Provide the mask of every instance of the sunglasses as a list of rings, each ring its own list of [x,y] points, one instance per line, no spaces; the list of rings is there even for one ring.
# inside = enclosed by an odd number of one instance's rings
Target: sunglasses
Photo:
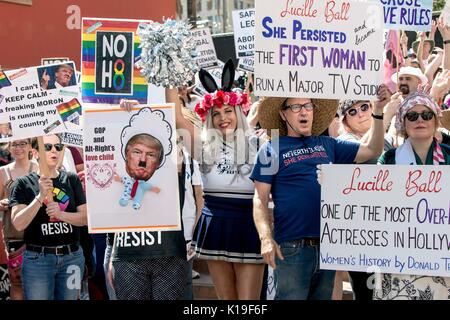
[[[410,121],[413,122],[418,120],[419,114],[423,120],[426,121],[433,119],[434,115],[435,114],[431,111],[424,111],[420,113],[416,112],[417,111],[414,111],[406,113],[405,117]]]
[[[59,143],[55,144],[47,143],[44,144],[45,151],[47,151],[48,152],[52,150],[53,146],[55,147],[56,151],[60,152],[61,150],[62,152],[63,146],[64,148],[63,144]]]
[[[347,114],[352,117],[357,115],[359,108],[362,112],[366,112],[370,108],[369,104],[365,104],[367,103],[363,104],[358,108],[351,108],[351,109],[347,111]]]
[[[314,105],[310,102],[311,103],[302,104],[298,104],[286,105],[284,108],[284,110],[291,109],[292,112],[295,113],[299,113],[303,107],[306,111],[311,111],[314,109]]]

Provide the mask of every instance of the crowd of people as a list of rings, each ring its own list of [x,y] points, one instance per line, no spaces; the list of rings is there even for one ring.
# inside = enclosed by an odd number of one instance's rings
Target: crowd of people
[[[189,133],[188,137],[180,135],[177,140],[179,196],[183,231],[123,232],[93,236],[87,233],[87,216],[82,148],[64,147],[58,135],[43,136],[43,145],[36,138],[11,141],[4,146],[0,176],[0,210],[3,216],[0,237],[0,265],[5,267],[10,285],[0,298],[18,300],[74,300],[79,299],[160,300],[193,299],[193,259],[205,260],[219,299],[262,300],[267,283],[267,267],[273,268],[276,287],[275,300],[341,299],[343,271],[323,270],[319,268],[320,244],[320,181],[317,177],[317,166],[323,164],[367,164],[450,165],[450,26],[439,19],[429,36],[421,32],[410,49],[404,35],[401,40],[405,61],[391,77],[396,89],[392,91],[387,84],[379,84],[376,101],[326,99],[257,97],[251,102],[251,85],[236,87],[234,64],[230,60],[224,65],[221,85],[206,70],[200,70],[199,79],[207,93],[202,97],[194,94],[188,85],[166,89],[166,101],[176,104],[176,128]],[[382,274],[378,291],[367,285],[372,274],[350,271],[349,275],[355,299],[450,299],[450,278],[391,274]],[[133,164],[149,168],[148,179],[161,164],[160,142],[152,136],[142,136],[136,143],[140,147],[126,147],[130,177],[140,179]],[[70,66],[56,70],[61,79],[68,83],[74,73]],[[150,239],[135,247],[124,246],[124,238]],[[139,102],[133,100],[122,100],[120,106],[129,111]],[[433,40],[438,29],[444,41],[443,48],[437,48]],[[302,156],[291,162],[283,156],[304,149]],[[48,74],[44,70],[41,85],[50,89]],[[130,197],[125,189],[120,205],[126,205]],[[43,156],[48,166],[45,170],[37,163]],[[139,201],[135,197],[132,208],[139,209]],[[159,187],[150,185],[151,192],[159,192]],[[118,176],[123,185],[132,185]]]

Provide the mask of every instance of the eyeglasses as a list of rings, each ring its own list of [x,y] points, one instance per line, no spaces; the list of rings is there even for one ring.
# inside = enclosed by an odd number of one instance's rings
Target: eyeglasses
[[[415,111],[411,111],[411,112],[406,113],[405,117],[410,121],[413,122],[418,120],[419,114],[423,120],[426,121],[433,119],[434,115],[435,114],[431,111],[423,111],[420,113],[419,113]]]
[[[28,144],[28,142],[21,142],[19,143],[13,143],[9,146],[12,148],[22,148],[22,149],[26,147]]]
[[[370,108],[369,104],[365,104],[367,103],[363,104],[360,107],[356,108],[351,108],[351,109],[347,111],[347,114],[352,117],[357,115],[359,108],[362,112],[366,112]]]
[[[308,112],[313,110],[314,108],[314,107],[313,103],[309,102],[310,103],[302,104],[298,104],[286,105],[284,108],[284,110],[289,109],[294,113],[299,113],[303,107]]]
[[[52,150],[53,146],[55,147],[56,151],[61,152],[63,148],[63,144],[59,143],[55,144],[47,143],[44,144],[45,150],[46,151],[48,152]]]

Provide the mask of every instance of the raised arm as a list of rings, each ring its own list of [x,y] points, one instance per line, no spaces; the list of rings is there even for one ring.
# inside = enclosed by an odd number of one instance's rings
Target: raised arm
[[[382,120],[375,117],[382,117],[384,107],[390,99],[390,93],[386,85],[381,85],[379,89],[378,98],[374,105],[373,115],[375,115],[370,130],[369,129],[370,134],[366,142],[361,143],[355,158],[355,162],[360,163],[368,161],[368,160],[377,158],[382,153],[384,145],[384,135],[385,131],[383,122],[383,118]]]
[[[201,147],[201,142],[200,135],[195,128],[195,127],[190,121],[185,118],[182,112],[182,107],[179,99],[178,94],[175,88],[170,89],[166,87],[166,102],[175,104],[176,120],[176,126],[178,130],[178,134],[183,138],[183,142],[185,146],[194,159],[199,160],[200,156],[199,150]],[[190,141],[190,145],[186,145],[186,141]]]
[[[442,37],[443,41],[448,43],[443,43],[444,54],[443,61],[443,69],[450,69],[450,27],[449,23],[445,23],[445,22],[442,16],[438,21],[437,25]]]

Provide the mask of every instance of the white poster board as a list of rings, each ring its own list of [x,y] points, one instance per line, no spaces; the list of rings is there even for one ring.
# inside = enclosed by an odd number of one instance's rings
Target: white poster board
[[[171,103],[136,107],[132,112],[127,112],[117,107],[110,108],[97,106],[93,109],[86,110],[85,124],[83,130],[84,140],[88,225],[90,233],[136,231],[181,230],[178,187],[176,138],[174,107]],[[133,187],[136,180],[138,180],[134,196]],[[153,147],[149,148],[149,142]]]
[[[407,0],[403,1],[379,0],[383,7],[384,28],[397,30],[420,31],[431,31],[432,15],[433,0]]]
[[[254,72],[254,58],[252,57],[242,57],[244,58],[240,58],[238,64],[238,69],[245,71],[252,72]]]
[[[364,165],[324,165],[321,195],[321,231],[320,264],[321,269],[345,270],[355,271],[438,276],[449,277],[450,271],[450,168],[446,166],[422,166],[386,165],[382,166]]]
[[[194,39],[196,43],[196,48],[197,54],[196,61],[197,65],[201,68],[208,68],[217,66],[217,57],[211,33],[209,28],[200,28],[191,30],[191,34]]]
[[[48,58],[41,58],[41,65],[57,64],[69,61],[71,60],[67,57],[50,57]]]
[[[60,134],[61,139],[61,143],[62,143],[69,146],[78,147],[82,147],[83,145],[83,137],[82,132],[83,131],[79,130],[77,131],[65,132]]]
[[[76,80],[75,67],[73,61],[61,64],[40,66],[0,72],[0,142],[9,141],[64,132],[80,129],[82,125],[82,109],[79,88]]]
[[[383,45],[382,15],[369,15],[375,9],[382,13],[381,4],[362,1],[307,1],[307,8],[304,0],[282,1],[256,0],[255,69],[254,94],[261,96],[319,98],[350,99],[371,99],[375,97],[378,87],[383,81]]]
[[[236,10],[232,12],[233,23],[234,37],[236,56],[238,58],[250,56],[254,56],[254,52],[255,44],[254,46],[255,28],[255,9],[246,9],[242,10]]]

